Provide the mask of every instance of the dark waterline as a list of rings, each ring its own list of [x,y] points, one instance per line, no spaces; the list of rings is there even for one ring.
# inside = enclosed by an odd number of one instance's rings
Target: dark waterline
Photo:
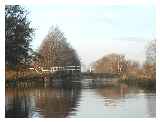
[[[144,90],[140,88],[136,87],[129,87],[125,84],[121,84],[117,86],[103,87],[104,88],[95,87],[93,88],[84,86],[83,88],[76,87],[64,89],[64,88],[43,87],[25,88],[6,88],[6,100],[5,107],[6,117],[26,117],[24,118],[33,117],[47,117],[51,118],[74,117],[156,117],[156,94],[152,92]]]

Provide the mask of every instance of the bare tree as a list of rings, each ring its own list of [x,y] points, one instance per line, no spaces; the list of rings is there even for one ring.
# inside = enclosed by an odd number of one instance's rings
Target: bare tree
[[[146,61],[143,67],[144,67],[144,73],[145,77],[149,79],[154,80],[156,79],[156,40],[152,40],[149,44],[146,50]]]
[[[141,67],[140,66],[139,62],[131,60],[127,60],[124,55],[118,54],[111,54],[107,55],[95,62],[93,68],[94,66],[95,72],[102,73],[116,73],[120,74],[122,79],[135,78],[133,79],[137,78],[141,78],[143,76],[143,72]]]
[[[95,62],[94,67],[95,71],[101,73],[122,73],[126,71],[126,60],[124,55],[115,54],[111,54],[106,56],[105,56],[100,59],[99,60]]]
[[[142,72],[141,74],[142,70],[138,61],[130,60],[128,60],[127,63],[126,67],[127,66],[126,74],[127,78],[140,78],[142,74]]]
[[[63,33],[60,31],[58,27],[55,27],[55,28],[52,26],[49,31],[49,32],[43,41],[39,49],[39,54],[41,55],[40,64],[42,66],[48,68],[55,66],[59,66],[76,65],[80,65],[80,61],[76,52],[70,45],[66,40]]]
[[[152,40],[149,44],[146,50],[146,63],[151,64],[156,64],[156,40]]]

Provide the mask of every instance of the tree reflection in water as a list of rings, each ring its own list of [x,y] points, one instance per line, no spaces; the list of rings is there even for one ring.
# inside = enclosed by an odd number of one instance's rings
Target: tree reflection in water
[[[149,90],[144,89],[134,86],[131,87],[125,84],[119,84],[118,86],[112,87],[107,87],[99,89],[96,90],[98,94],[102,96],[104,98],[105,102],[106,109],[112,113],[114,115],[109,115],[115,117],[153,117],[157,116],[156,115],[156,100],[155,93]]]
[[[73,112],[75,108],[80,95],[80,89],[78,88],[66,88],[68,89],[60,88],[55,88],[49,87],[45,88],[41,87],[42,88],[28,88],[24,89],[20,88],[6,88],[6,113],[6,117],[65,117],[72,113]]]
[[[121,84],[118,86],[110,86],[102,88],[96,90],[98,94],[100,94],[103,98],[104,96],[105,102],[105,104],[111,106],[116,106],[120,100],[121,98],[125,97],[125,96],[128,92],[128,86],[125,84]]]
[[[95,85],[93,88],[89,86],[84,88],[79,86],[76,82],[70,82],[66,82],[67,85],[63,84],[58,84],[58,88],[51,86],[27,88],[6,88],[6,117],[46,117],[50,118],[50,117],[54,118],[59,117],[155,117],[156,113],[156,98],[155,94],[150,91],[147,91],[138,87],[134,86],[131,87],[125,84],[121,84],[114,86],[96,87]]]

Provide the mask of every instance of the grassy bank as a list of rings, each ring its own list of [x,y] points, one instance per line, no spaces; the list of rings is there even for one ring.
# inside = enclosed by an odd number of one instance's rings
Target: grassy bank
[[[5,72],[5,79],[6,81],[13,80],[20,78],[31,77],[40,76],[38,75],[41,75],[36,72],[32,70],[26,69],[21,70],[20,68],[20,70],[6,69]]]
[[[79,72],[77,72],[72,73],[72,72],[61,71],[53,73],[47,72],[43,72],[42,74],[38,73],[37,72],[32,70],[27,69],[23,70],[25,69],[21,70],[6,70],[5,75],[6,75],[5,79],[7,83],[7,81],[18,80],[18,79],[21,80],[31,79],[40,78],[49,77],[53,79],[71,79],[73,78],[74,80],[78,80],[82,77],[81,76]]]
[[[122,80],[121,78],[120,82],[123,83],[124,83],[130,86],[135,86],[146,89],[150,90],[154,90],[155,92],[156,88],[156,79],[138,79],[134,78],[136,79],[132,79],[128,78],[130,79],[124,79]]]

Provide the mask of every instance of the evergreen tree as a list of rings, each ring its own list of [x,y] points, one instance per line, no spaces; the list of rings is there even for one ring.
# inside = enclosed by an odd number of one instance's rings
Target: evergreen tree
[[[28,19],[28,11],[19,5],[6,5],[5,8],[5,50],[6,66],[10,67],[10,68],[14,69],[19,65],[23,64],[24,65],[28,62],[29,56],[30,47],[30,43],[32,40],[33,32],[33,28],[30,27],[30,22]]]

